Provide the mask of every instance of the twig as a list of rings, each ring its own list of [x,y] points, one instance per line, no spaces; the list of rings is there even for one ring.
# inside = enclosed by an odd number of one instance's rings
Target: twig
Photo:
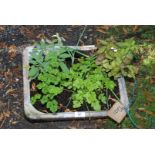
[[[0,126],[1,129],[6,120],[6,116],[4,114],[4,118]],[[9,109],[9,104],[8,102],[7,112]]]
[[[78,46],[81,39],[87,27],[87,26],[86,24],[82,32],[83,33],[81,33],[77,43],[76,46]],[[74,63],[74,59],[75,51],[74,51],[72,59],[72,65]]]
[[[68,103],[65,107],[66,109],[68,107],[71,101],[71,98],[69,98],[69,102]]]
[[[6,119],[6,116],[4,114],[4,118],[0,126],[1,129]]]
[[[82,33],[81,33],[77,43],[76,46],[78,46],[81,39],[87,27],[87,25],[85,25],[83,30]]]

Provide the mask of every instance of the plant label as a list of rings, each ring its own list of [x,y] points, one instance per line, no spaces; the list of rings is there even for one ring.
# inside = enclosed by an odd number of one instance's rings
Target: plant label
[[[108,112],[108,116],[114,120],[118,123],[120,123],[126,115],[126,112],[124,107],[121,103],[117,102],[115,102],[115,103],[112,107]]]

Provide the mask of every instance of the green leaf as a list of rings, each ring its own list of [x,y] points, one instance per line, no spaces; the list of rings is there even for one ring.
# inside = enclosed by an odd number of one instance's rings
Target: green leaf
[[[109,80],[105,81],[105,87],[108,89],[113,90],[115,86],[115,83],[112,81]]]
[[[31,102],[33,106],[36,102],[36,99],[33,95],[33,97],[31,97]]]
[[[38,85],[37,83],[37,88],[40,89],[44,88],[45,86],[46,88],[46,84],[42,82],[41,81]]]
[[[107,99],[105,95],[104,94],[100,94],[98,97],[100,101],[101,99],[101,103],[102,101],[104,104]]]
[[[36,94],[35,97],[36,99],[40,99],[41,98],[41,94]]]
[[[32,79],[36,78],[36,77],[39,73],[39,69],[37,67],[33,66],[32,66],[29,71],[29,77]]]
[[[69,70],[65,63],[64,62],[60,62],[60,66],[63,72],[68,73],[69,71]]]
[[[48,87],[48,92],[51,94],[57,95],[61,93],[63,91],[62,87],[58,87],[51,85]]]
[[[59,57],[63,59],[70,58],[72,56],[70,54],[64,53],[59,56]]]
[[[98,100],[96,100],[96,101],[91,104],[91,105],[94,109],[96,111],[100,111],[101,110],[101,106]]]
[[[52,100],[54,101],[49,101],[46,106],[48,107],[46,108],[49,108],[51,112],[55,113],[58,109],[58,104],[56,100]]]
[[[52,60],[53,61],[57,61],[57,53],[55,52],[50,52],[46,55],[45,60],[45,61],[49,61]]]
[[[41,103],[43,104],[47,103],[49,99],[47,95],[44,95],[41,99]]]
[[[73,102],[73,108],[77,108],[81,107],[82,103],[80,101],[76,100],[74,101]]]
[[[41,98],[41,94],[35,94],[32,98],[31,96],[31,101],[33,105],[37,102],[36,101],[40,99]]]

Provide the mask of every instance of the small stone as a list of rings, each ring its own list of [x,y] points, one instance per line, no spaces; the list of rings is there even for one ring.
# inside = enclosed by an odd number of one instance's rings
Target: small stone
[[[15,79],[17,83],[19,80],[18,78]]]

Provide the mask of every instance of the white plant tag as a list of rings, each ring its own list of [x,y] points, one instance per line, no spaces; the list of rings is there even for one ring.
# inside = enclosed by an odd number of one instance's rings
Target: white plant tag
[[[117,102],[115,102],[115,103],[112,107],[108,112],[108,116],[114,120],[118,123],[119,123],[123,120],[126,115],[126,112],[124,107],[121,103]]]

